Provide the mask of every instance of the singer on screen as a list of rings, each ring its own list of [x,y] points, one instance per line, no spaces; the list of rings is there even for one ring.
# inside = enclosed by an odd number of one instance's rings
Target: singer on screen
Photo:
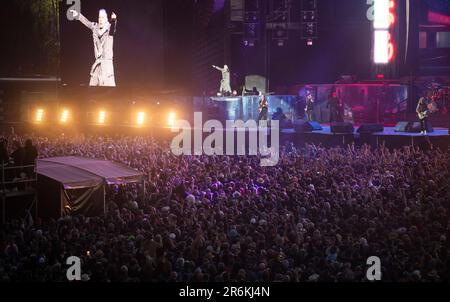
[[[114,35],[116,31],[117,21],[117,16],[113,12],[111,15],[111,23],[109,22],[106,10],[103,9],[99,10],[98,23],[90,21],[80,13],[72,9],[71,11],[74,17],[92,31],[93,37],[95,57],[95,61],[91,68],[90,77],[90,86],[99,86],[114,87],[116,86],[114,73],[113,56]]]

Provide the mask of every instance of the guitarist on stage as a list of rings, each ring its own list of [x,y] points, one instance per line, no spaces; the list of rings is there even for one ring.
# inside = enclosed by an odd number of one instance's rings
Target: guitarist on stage
[[[430,113],[429,109],[425,101],[425,98],[422,97],[419,101],[418,106],[417,104],[416,112],[420,121],[421,125],[421,134],[426,135],[427,133],[428,118]]]
[[[259,121],[264,120],[268,120],[268,103],[264,94],[262,93],[260,93],[259,110],[259,117],[258,119]]]

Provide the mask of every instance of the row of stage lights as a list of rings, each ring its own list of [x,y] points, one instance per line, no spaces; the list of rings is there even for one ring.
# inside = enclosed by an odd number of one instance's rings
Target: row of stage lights
[[[134,126],[142,127],[148,124],[148,114],[144,111],[140,111],[135,114],[134,119]],[[38,124],[42,124],[46,122],[48,116],[45,110],[41,108],[35,109],[34,115],[33,122]],[[98,125],[107,125],[108,121],[108,116],[107,112],[103,110],[99,110],[96,114],[95,118],[92,122]],[[71,111],[67,109],[64,109],[59,112],[58,120],[60,124],[65,125],[71,122]],[[172,127],[175,126],[176,118],[176,113],[172,111],[167,114],[166,124],[164,126]]]

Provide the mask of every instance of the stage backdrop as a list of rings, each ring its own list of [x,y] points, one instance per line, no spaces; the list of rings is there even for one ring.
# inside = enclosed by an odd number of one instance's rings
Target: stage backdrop
[[[344,104],[344,120],[358,124],[365,123],[381,123],[394,125],[401,120],[405,120],[407,111],[407,86],[392,84],[388,85],[372,84],[350,84],[330,85],[316,85],[298,86],[298,96],[280,95],[267,96],[270,118],[279,107],[292,123],[296,120],[305,118],[304,114],[306,91],[311,92],[315,100],[313,119],[322,123],[328,123],[330,119],[329,110],[327,106],[329,96],[332,90],[336,90],[338,96]],[[194,111],[203,112],[203,119],[232,120],[241,119],[245,121],[258,119],[259,97],[245,96],[247,97],[211,98],[205,97],[194,98]]]

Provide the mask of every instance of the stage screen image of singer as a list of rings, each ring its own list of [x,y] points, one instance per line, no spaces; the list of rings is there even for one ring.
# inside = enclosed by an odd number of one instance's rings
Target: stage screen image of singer
[[[138,0],[122,1],[118,0],[100,1],[66,1],[62,1],[60,8],[61,70],[62,83],[68,86],[111,87],[132,86],[148,86],[160,88],[163,80],[163,36],[162,1],[148,1]]]

